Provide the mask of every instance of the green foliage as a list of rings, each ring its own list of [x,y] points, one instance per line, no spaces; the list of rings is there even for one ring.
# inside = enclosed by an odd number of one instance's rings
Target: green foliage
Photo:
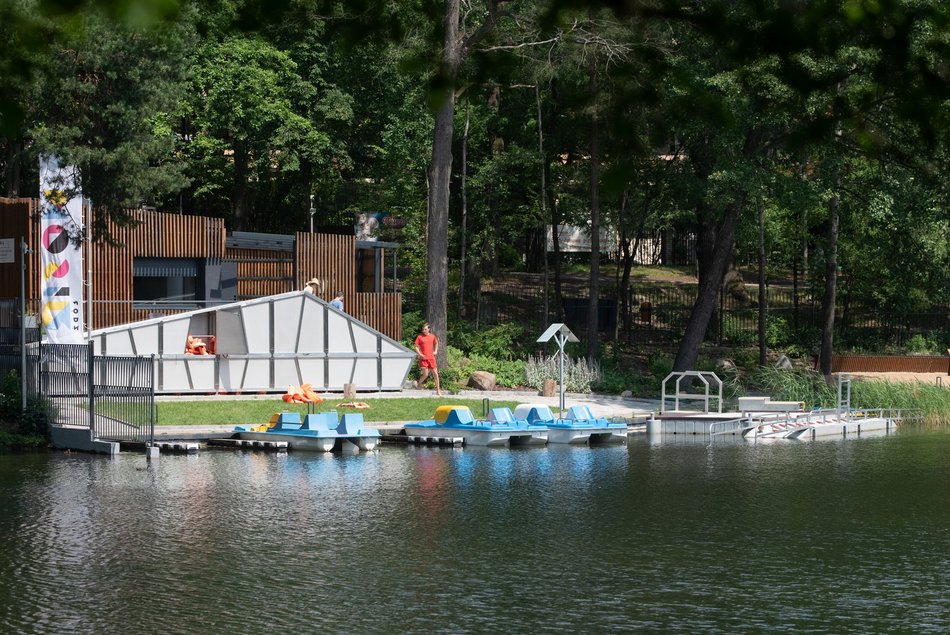
[[[27,397],[26,410],[22,410],[21,386],[19,376],[16,371],[10,371],[0,382],[0,420],[14,425],[16,434],[30,437],[49,438],[51,424],[55,421],[56,413],[55,407],[50,399],[40,396]]]
[[[940,355],[945,354],[950,344],[950,335],[944,331],[932,331],[925,333],[919,333],[915,334],[906,340],[904,347],[906,352],[911,354],[932,355],[936,354]]]
[[[469,362],[462,350],[450,345],[446,347],[447,358],[446,365],[439,369],[440,379],[443,389],[456,390],[467,382],[469,372]]]
[[[593,385],[601,379],[601,373],[598,363],[591,364],[585,357],[577,358],[565,356],[563,369],[564,373],[564,383],[566,391],[585,393],[591,391]],[[542,389],[545,380],[550,379],[558,382],[560,378],[560,362],[559,355],[553,355],[548,357],[530,357],[525,364],[525,370],[527,385],[538,390]]]
[[[751,372],[758,368],[759,364],[759,352],[757,348],[742,348],[731,351],[730,358],[736,368],[747,372]]]
[[[0,450],[5,450],[12,449],[23,450],[40,449],[46,447],[49,442],[42,436],[34,435],[30,436],[12,433],[0,429]]]
[[[787,319],[773,314],[769,314],[766,321],[766,327],[765,331],[767,347],[774,348],[789,344],[792,340],[793,334]]]
[[[439,370],[442,388],[454,391],[466,386],[470,375],[475,371],[484,371],[493,373],[499,386],[510,387],[517,387],[525,384],[525,362],[518,360],[501,359],[475,353],[465,354],[462,350],[450,345],[447,349],[447,365]]]
[[[129,209],[156,202],[188,185],[181,162],[175,160],[176,140],[166,115],[175,109],[183,93],[187,51],[194,45],[189,24],[174,20],[150,27],[116,23],[93,7],[74,15],[76,28],[62,31],[59,39],[39,55],[50,74],[31,87],[35,106],[28,135],[34,142],[29,155],[35,161],[35,152],[58,155],[64,163],[80,167],[83,195],[93,201],[98,211],[122,221]],[[104,214],[97,215],[97,229],[103,229]]]
[[[836,405],[837,397],[837,388],[826,383],[823,376],[813,371],[808,370],[780,369],[769,366],[759,367],[745,380],[747,389],[769,395],[773,400],[800,401],[805,403],[807,407],[832,407]]]
[[[757,331],[744,327],[743,320],[737,319],[730,319],[728,317],[723,320],[722,339],[735,347],[747,347],[755,345],[757,341]]]
[[[667,376],[672,372],[673,362],[667,355],[661,352],[654,352],[650,354],[647,362],[650,373],[661,380]]]
[[[509,323],[476,330],[471,322],[459,321],[450,324],[448,338],[454,345],[471,355],[478,355],[505,360],[510,360],[516,353],[525,329],[519,324]]]
[[[332,152],[339,168],[347,164],[347,158],[304,109],[304,105],[318,97],[316,89],[301,76],[301,70],[286,51],[279,49],[261,37],[235,36],[220,42],[209,42],[196,53],[192,74],[188,115],[197,133],[188,148],[193,173],[204,175],[195,192],[196,200],[207,207],[234,211],[233,223],[241,229],[248,221],[256,196],[267,192],[271,180],[300,170],[303,164],[328,167]],[[350,118],[345,97],[331,91],[320,96],[323,117]]]
[[[947,414],[950,410],[950,388],[930,384],[902,383],[883,381],[856,381],[853,388],[852,399],[852,407],[860,409],[896,408],[908,411],[913,416],[919,416],[924,424],[931,424],[947,421]]]
[[[645,376],[622,367],[613,360],[608,358],[601,361],[601,375],[592,385],[592,389],[599,393],[612,394],[620,394],[625,391],[629,390],[634,394],[640,396],[654,395],[660,385],[662,378],[657,379],[651,375]]]

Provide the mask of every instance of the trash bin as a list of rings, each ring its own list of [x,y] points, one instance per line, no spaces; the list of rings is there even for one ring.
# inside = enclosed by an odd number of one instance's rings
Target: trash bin
[[[652,319],[652,306],[649,301],[645,301],[640,304],[639,311],[640,321],[644,323],[650,323]]]

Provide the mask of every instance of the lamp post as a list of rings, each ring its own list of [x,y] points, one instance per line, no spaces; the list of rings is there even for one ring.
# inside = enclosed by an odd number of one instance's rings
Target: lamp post
[[[314,204],[314,199],[315,197],[312,193],[309,198],[310,200],[310,207],[309,211],[310,219],[310,234],[314,233],[314,218],[316,211]]]
[[[25,284],[26,272],[26,259],[30,251],[24,238],[21,236],[20,241],[21,245],[20,300],[21,317],[20,324],[21,368],[21,408],[25,413],[27,402],[27,381],[26,372],[27,368],[26,357],[26,318],[27,314],[26,299],[26,288]]]
[[[559,411],[563,413],[565,398],[564,369],[564,347],[567,342],[580,342],[577,338],[565,324],[561,323],[555,323],[550,325],[546,331],[537,339],[537,343],[545,343],[553,338],[558,345],[559,351]]]

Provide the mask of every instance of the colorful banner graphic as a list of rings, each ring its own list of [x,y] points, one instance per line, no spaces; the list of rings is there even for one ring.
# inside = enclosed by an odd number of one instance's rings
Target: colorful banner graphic
[[[354,228],[357,241],[377,241],[380,224],[384,224],[384,220],[389,217],[387,212],[365,212],[354,214],[355,221]]]
[[[41,322],[49,341],[53,343],[82,343],[84,319],[83,310],[83,288],[81,239],[83,231],[82,216],[83,209],[78,172],[74,166],[60,166],[57,157],[40,156],[40,182],[41,216],[39,249],[41,253],[40,310]]]

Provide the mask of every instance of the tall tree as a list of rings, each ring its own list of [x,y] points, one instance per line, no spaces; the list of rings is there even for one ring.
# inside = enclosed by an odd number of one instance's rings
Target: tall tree
[[[90,198],[96,210],[96,230],[103,231],[106,216],[122,222],[128,209],[154,204],[164,196],[181,188],[186,183],[181,162],[174,156],[175,140],[169,115],[176,107],[180,96],[187,51],[193,43],[193,34],[187,22],[170,22],[147,28],[123,26],[97,10],[79,14],[80,29],[62,32],[52,45],[50,64],[55,79],[45,82],[38,91],[40,107],[35,114],[37,124],[30,130],[37,151],[59,155],[64,161],[77,165],[81,172],[84,195]]]
[[[313,164],[329,165],[331,141],[328,135],[300,110],[296,96],[300,94],[311,95],[315,93],[314,87],[301,77],[297,64],[285,53],[258,36],[238,36],[210,43],[199,51],[193,71],[188,117],[194,130],[190,151],[195,172],[204,175],[195,192],[196,199],[218,209],[226,200],[233,229],[249,229],[254,203],[262,188],[280,175],[298,171],[303,157]]]
[[[461,0],[446,0],[443,23],[443,43],[436,83],[438,100],[435,115],[431,156],[428,178],[427,276],[426,312],[432,331],[445,343],[447,329],[448,241],[448,226],[452,164],[452,150],[457,82],[460,68],[474,49],[493,29],[501,17],[500,6],[509,0],[487,0],[483,18],[472,26],[462,22]],[[447,347],[439,347],[439,365],[445,365]]]

